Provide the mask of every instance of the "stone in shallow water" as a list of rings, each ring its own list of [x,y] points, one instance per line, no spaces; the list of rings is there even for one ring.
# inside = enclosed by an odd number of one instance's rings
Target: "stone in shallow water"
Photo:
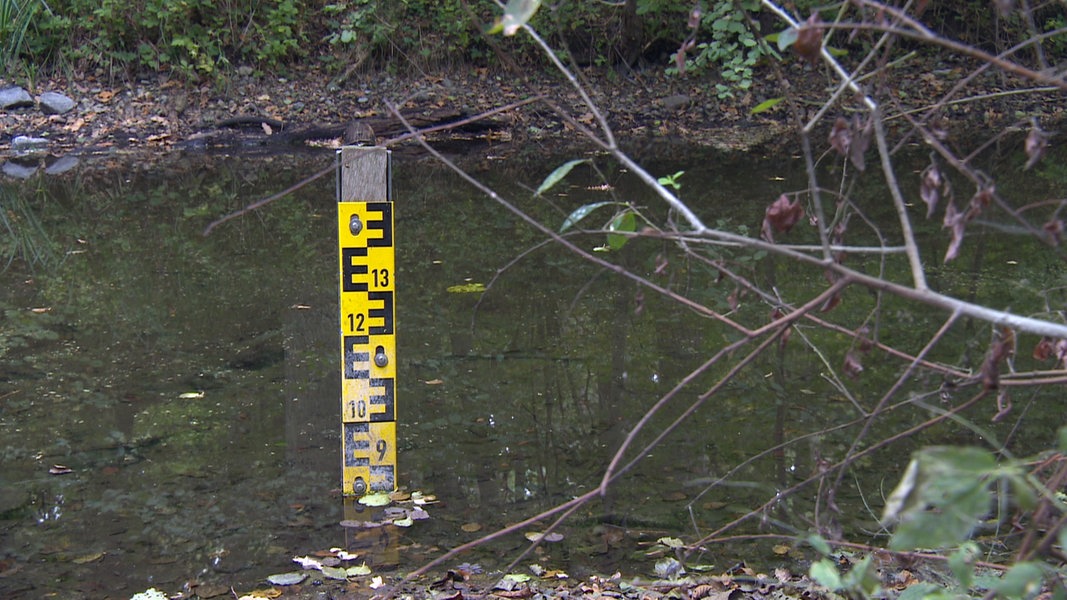
[[[19,179],[28,179],[37,171],[38,167],[37,163],[30,164],[26,164],[13,161],[6,161],[0,169],[0,172],[7,176]]]
[[[56,175],[64,173],[76,167],[80,162],[78,158],[71,156],[64,156],[49,164],[44,171],[50,175]]]
[[[49,144],[49,140],[43,138],[24,136],[19,135],[12,139],[11,144],[11,150],[14,155],[19,157],[39,155],[43,155],[47,153]]]
[[[73,109],[76,104],[75,101],[63,94],[56,92],[44,92],[39,98],[40,107],[42,112],[46,114],[63,114]]]
[[[0,109],[6,109],[33,106],[33,100],[26,90],[18,86],[9,87],[0,90]]]

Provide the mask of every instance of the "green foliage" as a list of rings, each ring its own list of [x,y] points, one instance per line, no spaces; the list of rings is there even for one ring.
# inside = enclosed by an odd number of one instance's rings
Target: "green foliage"
[[[973,588],[993,590],[1001,597],[1014,599],[1033,598],[1041,590],[1047,575],[1055,573],[1051,565],[1033,561],[1019,561],[999,578],[977,577],[973,566],[980,553],[978,545],[969,539],[993,512],[995,492],[1002,494],[1001,506],[1011,505],[1023,511],[1033,511],[1039,500],[1052,505],[1055,511],[1062,513],[1066,507],[1060,494],[1047,488],[1029,472],[1034,461],[998,460],[991,451],[972,447],[930,447],[916,452],[901,481],[887,500],[883,522],[896,525],[889,547],[895,550],[938,549],[956,549],[947,553],[947,563],[956,579],[954,587],[944,589],[930,583],[910,592],[906,598],[942,598],[967,596]],[[1061,452],[1067,436],[1067,428],[1061,428],[1057,440]],[[1057,534],[1059,540],[1067,541],[1062,529]],[[993,514],[999,519],[1007,516]]]
[[[469,5],[475,13],[473,21],[462,0],[444,0],[438,3],[427,0],[413,0],[409,2],[377,2],[373,0],[344,0],[327,4],[323,9],[327,29],[322,38],[331,48],[347,50],[359,49],[364,54],[392,66],[392,59],[399,57],[424,63],[451,57],[477,59],[485,55],[485,47],[477,30],[479,18],[488,22],[494,6],[488,2],[470,1]]]
[[[902,550],[955,547],[966,541],[990,511],[993,503],[993,487],[1000,481],[1010,488],[1014,500],[1021,506],[1032,506],[1037,492],[1022,466],[1011,463],[999,464],[990,451],[971,447],[930,447],[916,453],[900,483],[887,501],[884,520],[897,525],[889,548]]]
[[[753,82],[753,69],[759,61],[771,51],[759,42],[758,32],[751,29],[745,17],[745,11],[754,13],[759,10],[759,0],[743,0],[736,5],[731,0],[718,0],[701,18],[701,31],[710,33],[710,39],[699,43],[695,54],[685,60],[686,72],[702,73],[716,68],[721,79],[716,85],[716,92],[719,98],[733,97],[735,91],[749,89]],[[679,74],[677,66],[668,67],[668,73]]]
[[[219,76],[219,69],[236,62],[254,63],[264,68],[276,67],[302,54],[307,38],[297,0],[235,0],[222,7],[212,0],[186,0],[178,3],[168,0],[54,0],[49,12],[39,11],[24,41],[23,58],[32,62],[58,56],[80,66],[118,66],[127,70],[140,69],[171,71],[193,78]],[[64,15],[80,15],[76,20]]]
[[[25,40],[38,11],[42,8],[48,8],[39,0],[0,0],[0,65],[10,65],[22,52]]]

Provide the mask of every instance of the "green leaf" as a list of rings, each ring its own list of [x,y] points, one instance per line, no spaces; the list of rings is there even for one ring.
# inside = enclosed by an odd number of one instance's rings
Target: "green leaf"
[[[777,41],[778,50],[783,51],[790,47],[796,40],[798,35],[798,30],[791,27],[783,31],[778,34]]]
[[[896,600],[940,600],[943,598],[947,600],[953,597],[947,590],[935,584],[923,582],[911,585],[901,592]]]
[[[589,159],[577,159],[569,161],[558,167],[546,177],[536,191],[534,195],[540,195],[553,187],[568,174],[577,165],[589,162]]]
[[[1043,578],[1043,572],[1039,564],[1032,562],[1022,562],[1014,565],[993,587],[995,591],[1009,598],[1022,598],[1033,597],[1040,591]]]
[[[614,202],[608,201],[603,201],[584,205],[574,210],[566,219],[558,232],[562,233],[579,222],[595,210],[606,205],[614,204]]]
[[[974,578],[974,561],[977,555],[978,547],[974,542],[968,541],[960,546],[958,550],[950,555],[948,559],[948,564],[960,585],[964,589],[969,589],[972,587]]]
[[[831,547],[827,541],[822,536],[815,534],[808,535],[807,541],[816,551],[825,556],[828,556],[831,552]]]
[[[1062,452],[1067,452],[1067,426],[1061,427],[1058,431],[1058,449]]]
[[[345,568],[333,567],[324,565],[320,568],[322,572],[327,579],[342,580],[346,580],[348,576]]]
[[[365,495],[357,501],[362,505],[375,507],[380,506],[386,506],[391,503],[391,499],[388,493],[382,492],[376,492]]]
[[[609,226],[608,231],[634,232],[636,228],[636,217],[632,211],[625,211],[615,217]],[[613,233],[609,233],[607,237],[608,246],[613,250],[620,250],[629,240],[628,236]]]
[[[814,563],[810,566],[809,576],[819,584],[831,590],[838,590],[842,588],[842,583],[840,575],[833,561],[827,558],[824,558]]]
[[[917,452],[901,484],[887,502],[886,513],[887,520],[895,516],[900,521],[889,548],[900,550],[920,548],[941,548],[958,545],[967,540],[971,533],[988,511],[993,498],[989,488],[996,479],[998,466],[995,457],[988,450],[971,447],[930,447]],[[911,489],[903,489],[907,482]]]
[[[769,110],[784,100],[784,97],[778,97],[765,100],[750,110],[750,115],[760,114]]]
[[[528,22],[536,12],[541,4],[540,0],[509,0],[505,8],[504,14],[501,23],[501,28],[505,36],[512,36],[524,25]]]

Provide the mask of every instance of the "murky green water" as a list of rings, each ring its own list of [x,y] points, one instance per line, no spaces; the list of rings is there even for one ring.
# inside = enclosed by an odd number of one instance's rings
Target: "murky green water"
[[[598,484],[607,460],[648,407],[735,336],[720,326],[542,241],[539,234],[428,159],[395,157],[399,365],[398,404],[400,485],[438,495],[429,519],[411,528],[359,534],[338,524],[346,515],[339,495],[336,245],[333,179],[326,178],[202,238],[205,224],[331,164],[332,153],[280,157],[175,157],[146,169],[94,162],[64,176],[3,183],[5,211],[38,263],[15,262],[0,277],[0,592],[9,597],[125,598],[152,585],[175,594],[191,581],[249,590],[270,574],[294,569],[292,558],[340,546],[359,552],[375,570],[410,569],[437,552],[559,503]],[[813,473],[819,460],[841,458],[855,430],[817,435],[752,463],[703,496],[707,484],[770,445],[857,417],[851,404],[825,380],[823,359],[794,340],[784,350],[759,359],[705,404],[601,501],[581,511],[564,529],[566,542],[544,547],[535,560],[550,568],[651,573],[654,560],[643,557],[641,544],[663,535],[706,533],[765,501],[777,490]],[[682,196],[710,221],[754,232],[767,202],[805,184],[798,161],[698,155],[675,149],[651,168],[658,175],[684,170]],[[978,234],[953,268],[931,267],[935,286],[1027,314],[1063,300],[1044,291],[1065,284],[1061,261],[1027,240]],[[656,220],[668,215],[611,161],[597,159],[611,191],[589,171],[578,172],[547,199],[535,198],[521,186],[535,187],[565,157],[470,161],[468,168],[534,215],[558,226],[577,205],[610,198],[644,204]],[[708,267],[655,240],[639,240],[617,253],[620,264],[724,312],[735,289]],[[857,468],[856,483],[841,490],[844,527],[853,533],[875,528],[876,513],[908,457],[899,447]],[[718,251],[788,298],[804,299],[823,284],[820,275],[744,252]],[[946,315],[885,299],[882,339],[915,352]],[[1021,451],[1046,444],[1059,423],[1053,397],[1016,398],[1024,430],[1013,432]],[[960,326],[934,356],[954,363],[969,353],[979,362],[990,337],[987,326]],[[650,426],[639,448],[726,371],[718,366],[695,380]],[[879,358],[869,365],[855,399],[869,409],[902,366]],[[815,491],[794,497],[765,521],[802,531],[812,526]],[[871,293],[853,288],[835,315],[847,328],[858,328],[875,302]],[[791,561],[746,544],[714,549],[706,563]],[[871,221],[892,219],[890,203],[873,180],[855,192]],[[469,558],[499,568],[526,544],[519,535]],[[743,296],[733,319],[764,323],[771,307]],[[922,233],[931,265],[936,265],[947,241],[934,223]],[[917,441],[977,442],[978,435],[944,426]],[[802,329],[827,353],[842,355],[849,341]],[[919,422],[930,414],[917,408],[886,421],[886,428]],[[969,416],[1001,437],[1016,423],[990,426],[992,408]],[[492,283],[485,294],[450,293],[450,285]],[[876,239],[856,224],[852,244]],[[892,258],[888,272],[902,280],[904,263]],[[1023,193],[1041,194],[1046,183],[1032,179]],[[603,245],[603,237],[578,238],[584,248]],[[855,261],[876,269],[873,257]]]

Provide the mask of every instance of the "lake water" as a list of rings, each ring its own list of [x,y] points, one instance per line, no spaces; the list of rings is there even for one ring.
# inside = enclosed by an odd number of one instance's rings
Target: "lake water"
[[[400,153],[394,159],[398,365],[398,484],[438,498],[411,528],[353,529],[339,523],[375,516],[340,497],[336,204],[333,178],[327,177],[203,237],[206,224],[332,164],[332,152],[286,156],[170,156],[146,166],[95,158],[62,175],[0,181],[9,242],[19,255],[0,276],[0,595],[6,597],[125,598],[152,586],[172,594],[191,588],[247,592],[272,574],[295,570],[294,558],[346,547],[379,574],[410,570],[449,548],[538,513],[598,485],[608,459],[648,408],[737,334],[694,312],[567,252],[428,158]],[[823,431],[860,416],[853,403],[871,409],[905,364],[873,356],[847,398],[826,373],[839,365],[851,341],[808,326],[732,379],[597,502],[579,510],[563,527],[564,541],[545,545],[528,561],[581,576],[590,572],[653,576],[656,559],[645,554],[659,536],[697,538],[756,507],[845,453],[857,429]],[[916,210],[933,285],[943,290],[1029,315],[1063,300],[1050,290],[1065,285],[1061,259],[1022,236],[1007,238],[978,229],[955,264],[939,266],[947,240],[938,223],[922,223]],[[721,155],[669,146],[644,151],[655,176],[683,171],[681,195],[704,219],[732,231],[757,233],[767,203],[806,184],[799,159]],[[670,218],[664,208],[610,159],[590,155],[600,172],[582,166],[542,199],[530,193],[554,167],[581,154],[494,156],[491,147],[464,158],[465,168],[554,229],[579,205],[608,200],[638,204],[656,224]],[[816,527],[876,538],[878,513],[908,460],[911,442],[859,463],[835,498],[845,511],[830,522],[815,487],[784,500],[743,532],[802,533]],[[720,278],[715,268],[662,241],[643,238],[605,256],[655,282],[751,325],[766,323],[771,307]],[[912,442],[980,443],[991,434],[1023,453],[1048,446],[1061,422],[1054,390],[1020,396],[1007,422],[990,425],[991,405],[966,414],[973,426],[938,426]],[[822,274],[744,250],[700,250],[799,304],[824,285]],[[936,311],[881,298],[880,339],[915,353],[946,316]],[[767,544],[712,545],[698,560],[723,570],[738,561],[803,568],[801,549],[781,556]],[[979,364],[991,338],[988,325],[963,323],[934,351],[933,360]],[[637,440],[639,449],[723,375],[729,363],[698,375]],[[857,287],[826,317],[851,331],[863,324],[879,299]],[[463,558],[487,569],[503,568],[528,542],[517,534]],[[892,206],[873,175],[853,192],[871,221],[892,223]],[[916,404],[878,422],[871,441],[930,417],[933,409]],[[1019,180],[1018,193],[1041,197],[1054,181]],[[938,389],[938,375],[918,374],[904,391]],[[884,266],[890,278],[906,281],[904,260],[892,256]],[[738,465],[782,440],[800,440],[731,472]],[[603,234],[572,237],[585,250],[605,245]],[[873,244],[874,236],[854,222],[853,244]],[[875,273],[878,259],[866,255],[849,263]],[[608,223],[610,206],[588,217],[591,227]],[[488,291],[468,293],[455,287],[481,283]],[[959,399],[926,398],[936,409]]]

